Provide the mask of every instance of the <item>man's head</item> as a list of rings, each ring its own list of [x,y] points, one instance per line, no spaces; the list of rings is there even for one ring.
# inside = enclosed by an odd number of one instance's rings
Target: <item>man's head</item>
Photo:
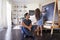
[[[29,13],[25,13],[24,16],[25,18],[29,19],[30,17]]]

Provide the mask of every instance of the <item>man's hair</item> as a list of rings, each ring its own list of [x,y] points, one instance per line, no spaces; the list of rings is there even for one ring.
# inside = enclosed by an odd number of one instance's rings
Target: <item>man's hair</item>
[[[28,13],[25,13],[24,15],[25,19]]]

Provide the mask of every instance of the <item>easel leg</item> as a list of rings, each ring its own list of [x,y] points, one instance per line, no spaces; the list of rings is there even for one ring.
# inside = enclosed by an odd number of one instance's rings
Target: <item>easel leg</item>
[[[53,26],[51,26],[51,35],[53,35]]]
[[[51,35],[53,35],[53,27],[51,30]]]

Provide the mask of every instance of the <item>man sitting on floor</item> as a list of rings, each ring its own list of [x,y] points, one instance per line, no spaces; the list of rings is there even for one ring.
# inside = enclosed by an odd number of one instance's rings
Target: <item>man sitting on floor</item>
[[[32,38],[33,34],[33,30],[34,28],[32,26],[32,21],[28,18],[30,18],[30,16],[27,12],[26,14],[24,14],[25,19],[23,19],[22,24],[23,28],[22,26],[23,29],[22,29],[27,36],[31,36]]]

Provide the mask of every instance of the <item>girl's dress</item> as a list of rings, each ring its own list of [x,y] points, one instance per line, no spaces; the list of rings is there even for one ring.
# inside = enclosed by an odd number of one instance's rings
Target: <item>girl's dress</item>
[[[41,16],[41,18],[37,21],[37,25],[41,27],[43,24],[43,16]]]

